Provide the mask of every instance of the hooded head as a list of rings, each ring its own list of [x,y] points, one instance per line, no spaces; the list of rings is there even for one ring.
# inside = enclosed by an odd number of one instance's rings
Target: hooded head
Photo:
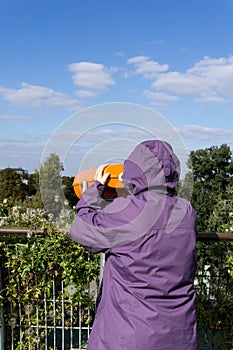
[[[156,189],[156,188],[164,190],[169,194],[173,194],[176,186],[179,180],[180,170],[180,164],[179,160],[173,151],[171,145],[164,141],[156,140],[149,140],[141,143],[135,148],[124,163],[124,171],[122,176],[122,180],[126,188],[135,194],[152,188]]]

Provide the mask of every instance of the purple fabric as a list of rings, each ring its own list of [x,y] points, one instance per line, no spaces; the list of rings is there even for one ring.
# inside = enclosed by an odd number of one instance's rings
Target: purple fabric
[[[186,200],[175,196],[174,191],[179,179],[179,162],[170,145],[157,139],[140,143],[124,163],[123,181],[130,194],[125,198],[116,198],[110,205],[102,197],[104,186],[97,182],[85,191],[77,206],[77,216],[71,228],[71,237],[92,252],[105,252],[106,258],[102,285],[99,295],[97,309],[93,327],[88,344],[88,350],[198,350],[195,299],[195,293],[193,285],[196,268],[196,218],[194,210]]]

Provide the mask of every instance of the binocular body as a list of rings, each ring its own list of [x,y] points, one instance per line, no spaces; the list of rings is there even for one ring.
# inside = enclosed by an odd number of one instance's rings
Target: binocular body
[[[117,197],[118,195],[124,187],[123,183],[119,180],[119,176],[123,171],[123,164],[110,164],[104,168],[104,174],[106,173],[110,173],[110,175],[108,180],[106,184],[107,185],[104,193],[104,197]],[[94,177],[97,169],[95,168],[92,168],[85,170],[78,173],[75,177],[73,182],[73,186],[75,193],[78,198],[81,198],[82,194],[82,192],[92,185],[94,182]]]

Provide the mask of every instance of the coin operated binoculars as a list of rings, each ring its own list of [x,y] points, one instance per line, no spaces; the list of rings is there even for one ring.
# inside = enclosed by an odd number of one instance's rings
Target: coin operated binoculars
[[[110,173],[109,179],[107,181],[105,189],[103,194],[103,198],[110,201],[117,197],[122,196],[126,196],[127,192],[124,187],[123,183],[119,180],[119,176],[123,171],[123,164],[110,164],[104,168],[104,173]],[[73,186],[76,196],[80,199],[84,191],[94,183],[94,178],[97,168],[91,168],[80,172],[76,175],[74,179]]]

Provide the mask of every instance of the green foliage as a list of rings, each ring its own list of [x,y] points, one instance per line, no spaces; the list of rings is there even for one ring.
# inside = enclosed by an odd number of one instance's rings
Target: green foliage
[[[38,170],[34,170],[36,171],[32,174],[29,174],[28,179],[28,197],[24,200],[23,204],[25,207],[38,208],[43,208],[43,204],[40,193],[39,173],[39,171]]]
[[[39,178],[40,188],[40,192],[44,206],[46,210],[49,214],[53,214],[54,218],[58,217],[64,207],[64,202],[65,198],[62,189],[62,180],[61,173],[63,169],[63,166],[60,160],[58,155],[54,154],[50,154],[43,163],[40,168]]]
[[[74,191],[73,185],[74,177],[63,176],[62,179],[62,183],[64,194],[69,203],[69,205],[72,209],[77,203],[78,199]]]
[[[53,325],[54,317],[58,326],[62,324],[62,317],[65,317],[64,321],[66,327],[70,326],[72,321],[73,326],[80,322],[84,325],[92,321],[86,310],[94,310],[94,301],[92,296],[88,292],[89,283],[94,280],[98,280],[99,268],[99,257],[96,255],[91,255],[83,248],[70,239],[63,233],[50,228],[46,232],[45,237],[39,237],[33,234],[26,242],[9,245],[9,242],[2,241],[0,245],[3,269],[8,272],[4,277],[4,316],[7,322],[14,328],[20,323],[24,325],[24,330],[21,335],[22,340],[15,349],[20,350],[24,349],[23,345],[27,344],[26,348],[30,345],[31,350],[37,349],[38,342],[40,342],[40,349],[43,349],[45,331],[38,335],[35,331],[36,327],[48,327],[46,330],[49,334],[50,330],[49,326]],[[78,311],[81,304],[84,308],[80,320]],[[72,307],[72,319],[69,315]],[[55,308],[54,299],[56,297],[56,310]]]
[[[233,253],[233,242],[217,242],[213,243],[209,242],[197,242],[198,263],[198,267],[195,285],[197,297],[196,298],[197,307],[198,325],[199,329],[205,332],[205,345],[200,349],[212,349],[212,347],[208,347],[207,345],[211,346],[212,341],[214,345],[213,349],[220,349],[224,350],[228,349],[232,349],[233,329],[233,263],[231,264]]]
[[[31,350],[43,348],[45,333],[37,334],[35,330],[37,326],[41,327],[52,326],[55,316],[58,326],[62,324],[62,316],[67,327],[72,323],[69,314],[72,307],[74,315],[72,321],[74,325],[80,322],[78,315],[78,309],[81,304],[85,307],[81,316],[81,324],[92,322],[86,310],[93,310],[94,306],[93,298],[87,292],[89,284],[92,280],[98,280],[99,268],[99,255],[94,256],[68,238],[64,235],[65,230],[59,230],[54,227],[68,227],[74,218],[75,212],[67,208],[76,204],[76,200],[72,186],[73,178],[61,177],[62,165],[57,155],[53,154],[46,159],[40,170],[29,176],[26,191],[25,186],[21,186],[22,179],[13,173],[0,172],[0,177],[3,181],[3,189],[0,198],[0,225],[45,229],[45,237],[33,235],[29,238],[5,237],[0,241],[0,253],[1,265],[4,271],[9,271],[3,275],[4,289],[2,293],[4,299],[4,316],[13,329],[20,323],[24,325],[22,333],[22,342],[17,345],[16,350],[28,349],[28,343]],[[192,203],[197,212],[198,220],[198,231],[204,231],[233,232],[233,168],[232,155],[229,147],[224,145],[191,152],[189,162],[192,166],[193,172],[188,174],[185,182],[180,184],[179,194],[190,199],[190,185],[194,179]],[[198,271],[196,281],[198,320],[199,328],[211,333],[217,344],[217,335],[221,340],[218,349],[231,349],[233,336],[233,244],[220,242],[214,243],[198,242]],[[211,344],[207,345],[208,336],[202,349],[211,349]],[[55,290],[56,308],[54,315],[53,294]],[[40,195],[40,190],[46,207],[42,209],[43,204]],[[8,186],[12,192],[6,192]],[[67,197],[69,203],[63,203]],[[19,302],[22,308],[19,313]],[[64,191],[62,196],[60,189]],[[12,173],[12,180],[9,177]],[[18,194],[16,188],[20,190]]]
[[[7,169],[0,170],[0,184],[1,182],[0,191],[0,201],[3,201],[5,199],[9,199],[9,204],[13,205],[17,203],[22,203],[20,202],[24,201],[27,196],[27,184],[26,186],[27,179],[26,177],[19,174],[14,170],[10,168],[5,168]]]
[[[184,180],[180,179],[178,186],[176,190],[176,195],[177,195],[190,201],[192,197],[193,185],[193,176],[191,172],[188,172],[186,175]]]
[[[226,189],[233,184],[233,167],[232,154],[230,148],[224,144],[219,147],[216,146],[191,152],[188,164],[192,171],[194,182],[192,197],[191,202],[196,210],[198,215],[197,228],[199,232],[203,232],[208,231],[208,224],[209,218],[213,211],[214,207],[217,203],[219,199],[219,195],[221,195],[222,200],[226,199],[225,195],[226,193]]]
[[[74,177],[65,176],[61,176],[61,172],[63,171],[63,166],[57,154],[50,154],[41,166],[39,170],[36,169],[33,174],[26,174],[21,175],[11,168],[0,170],[0,179],[1,183],[0,192],[0,203],[7,201],[8,208],[15,206],[25,207],[23,208],[45,209],[48,214],[52,214],[55,221],[64,212],[74,207],[78,200],[72,187]],[[1,215],[1,207],[0,209],[0,217],[3,216],[7,216],[7,212],[5,212]]]
[[[201,349],[232,349],[233,327],[233,255],[233,244],[222,242],[197,242],[198,264],[198,268],[196,280],[198,325],[205,335],[204,343],[201,345]],[[191,202],[197,213],[197,228],[198,232],[233,232],[233,167],[232,154],[230,148],[224,144],[219,147],[216,146],[191,152],[188,164],[192,171],[186,175],[185,183],[188,183],[193,176],[193,190]],[[181,186],[181,190],[185,195],[187,190]]]
[[[218,195],[216,203],[214,207],[213,206],[213,211],[209,218],[208,224],[208,228],[210,231],[221,232],[233,232],[233,184],[232,186],[228,186],[225,192]]]

